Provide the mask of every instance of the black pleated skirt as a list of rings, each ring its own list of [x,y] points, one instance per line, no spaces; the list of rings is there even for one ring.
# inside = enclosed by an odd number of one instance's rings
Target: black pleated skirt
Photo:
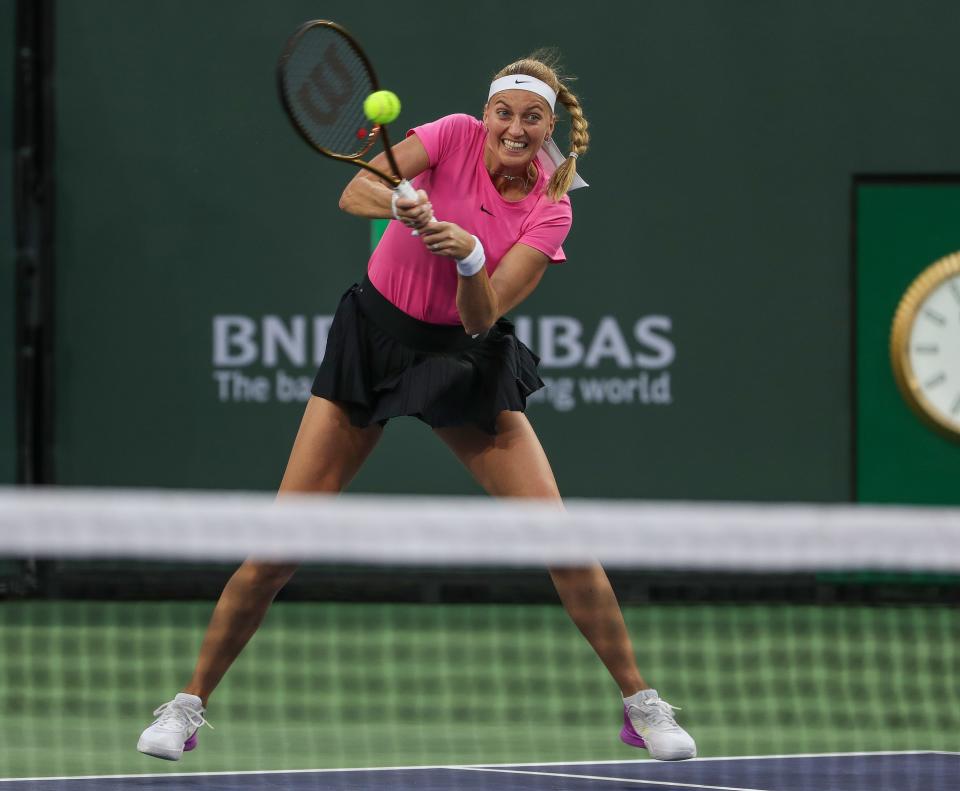
[[[413,416],[433,427],[473,424],[490,434],[496,434],[496,418],[501,411],[525,411],[527,396],[544,386],[537,372],[538,357],[516,337],[513,323],[502,318],[482,337],[472,338],[459,326],[429,324],[411,317],[393,305],[366,279],[343,294],[330,329],[324,358],[313,383],[312,394],[344,404],[355,426],[383,425],[392,417]]]

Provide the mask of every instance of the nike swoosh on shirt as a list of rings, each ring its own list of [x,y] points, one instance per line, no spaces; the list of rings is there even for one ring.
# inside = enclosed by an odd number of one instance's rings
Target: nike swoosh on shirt
[[[491,216],[495,216],[493,213],[488,210],[481,203],[480,208],[481,212],[483,212]]]

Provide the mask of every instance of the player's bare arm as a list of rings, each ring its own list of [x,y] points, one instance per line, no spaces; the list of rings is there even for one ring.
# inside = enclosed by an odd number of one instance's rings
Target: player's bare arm
[[[472,335],[485,332],[502,316],[528,297],[536,287],[546,270],[548,263],[547,256],[534,248],[517,243],[504,256],[491,278],[482,267],[475,275],[458,277],[457,307],[465,331]],[[476,243],[474,236],[453,222],[432,222],[420,231],[423,243],[435,255],[461,259],[469,256]]]
[[[371,172],[361,169],[346,186],[340,198],[339,205],[343,211],[356,216],[371,218],[393,218],[393,189]],[[414,134],[393,146],[392,151],[401,174],[408,180],[420,174],[429,167],[429,158],[423,145]],[[397,204],[397,215],[419,225],[422,216],[426,215],[422,222],[428,221],[431,216],[423,205],[427,200],[426,192],[420,191],[420,202],[414,205],[412,201],[400,199]],[[387,168],[386,154],[381,153],[370,162],[374,166]],[[409,211],[415,207],[420,207],[413,211]]]

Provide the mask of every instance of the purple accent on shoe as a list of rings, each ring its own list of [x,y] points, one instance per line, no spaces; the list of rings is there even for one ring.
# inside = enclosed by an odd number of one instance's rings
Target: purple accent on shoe
[[[624,724],[620,734],[620,740],[629,745],[642,748],[647,748],[643,739],[636,731],[625,709],[624,712]]]
[[[184,744],[183,748],[184,752],[193,750],[197,747],[198,743],[198,739],[197,735],[198,731],[195,731]]]

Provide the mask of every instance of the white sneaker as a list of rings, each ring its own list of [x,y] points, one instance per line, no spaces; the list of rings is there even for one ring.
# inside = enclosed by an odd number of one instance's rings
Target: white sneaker
[[[676,723],[672,712],[679,709],[660,699],[655,689],[648,689],[624,699],[624,725],[620,734],[621,740],[633,746],[645,747],[652,758],[665,761],[690,759],[696,757],[696,745],[691,736]]]
[[[175,761],[180,759],[183,752],[193,750],[197,745],[197,732],[203,724],[209,725],[203,715],[205,710],[199,697],[186,693],[178,693],[173,700],[163,704],[153,712],[157,719],[141,734],[137,747],[139,752],[159,758]]]

